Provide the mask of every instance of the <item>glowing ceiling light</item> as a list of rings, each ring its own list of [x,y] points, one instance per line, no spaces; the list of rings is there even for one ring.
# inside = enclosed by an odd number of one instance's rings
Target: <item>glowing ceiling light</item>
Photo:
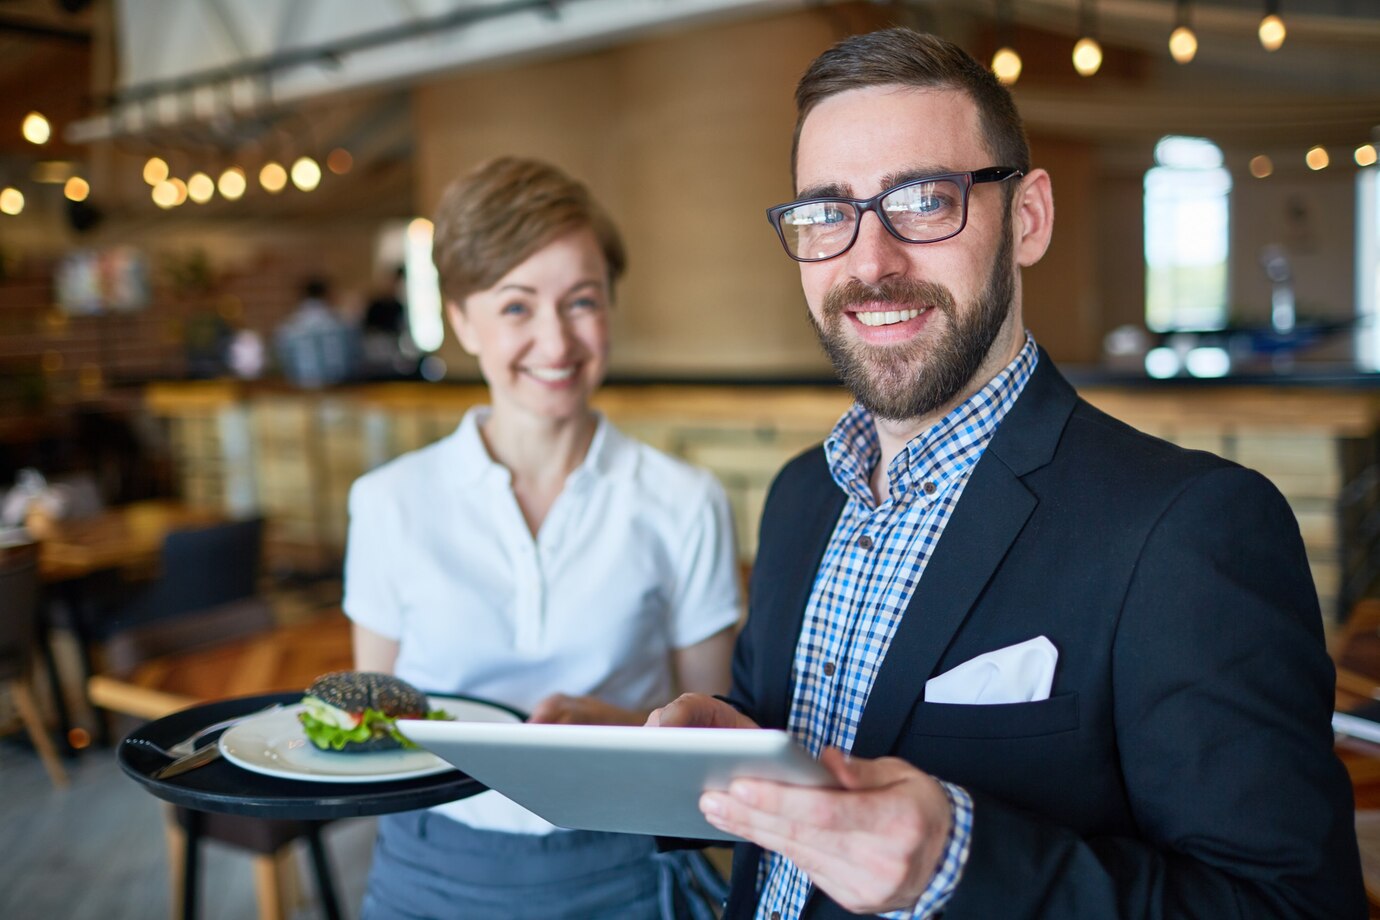
[[[237,200],[244,195],[247,188],[247,178],[243,170],[238,167],[231,167],[223,171],[218,180],[218,188],[223,198],[233,201]]]
[[[1172,57],[1178,64],[1187,64],[1193,60],[1198,49],[1198,43],[1195,33],[1187,26],[1178,26],[1171,34],[1169,41],[1169,49]]]
[[[1327,168],[1330,164],[1330,158],[1326,150],[1321,146],[1315,146],[1307,152],[1305,159],[1308,166],[1311,170],[1318,171]]]
[[[196,204],[205,204],[213,197],[215,190],[215,183],[205,172],[196,172],[188,179],[186,184],[188,197]]]
[[[1273,172],[1274,167],[1272,161],[1268,156],[1262,155],[1257,155],[1249,160],[1249,169],[1252,176],[1258,179],[1262,179],[1270,176]]]
[[[145,182],[151,186],[155,186],[167,180],[170,173],[168,163],[160,157],[154,156],[145,163],[142,174]]]
[[[0,213],[12,216],[17,216],[23,211],[25,200],[23,195],[18,189],[11,187],[5,187],[0,193]]]
[[[178,190],[169,180],[164,180],[155,185],[151,192],[152,199],[157,206],[165,210],[176,207],[178,203]]]
[[[277,194],[285,188],[288,179],[287,172],[283,166],[275,161],[271,161],[262,167],[259,173],[259,180],[262,187],[271,194]]]
[[[322,174],[320,167],[315,160],[307,156],[302,156],[294,162],[291,169],[291,178],[294,185],[301,191],[308,192],[317,188],[321,180]]]
[[[86,180],[78,176],[73,176],[68,179],[64,185],[64,195],[69,201],[80,202],[84,201],[89,197],[90,191],[90,185]]]
[[[1084,77],[1092,76],[1099,70],[1103,60],[1103,53],[1099,43],[1093,38],[1085,36],[1075,44],[1072,55],[1072,59],[1075,70]]]
[[[1279,4],[1278,0],[1265,0],[1265,14],[1258,25],[1258,37],[1263,48],[1270,53],[1279,49],[1284,42],[1287,35],[1287,30],[1283,21],[1278,13]]]
[[[28,141],[36,145],[43,145],[51,138],[51,126],[48,120],[40,113],[35,111],[27,114],[23,120],[21,130],[23,137]]]
[[[328,154],[326,162],[329,170],[336,175],[343,175],[349,172],[353,165],[353,158],[349,151],[342,147],[337,147]]]
[[[1010,47],[1002,47],[994,54],[991,66],[994,74],[1000,82],[1006,85],[1011,85],[1017,82],[1022,71],[1023,63],[1018,53]]]

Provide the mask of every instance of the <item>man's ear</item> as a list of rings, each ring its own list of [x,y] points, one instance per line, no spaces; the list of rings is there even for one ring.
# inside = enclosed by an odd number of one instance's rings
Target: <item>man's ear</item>
[[[1022,268],[1032,266],[1043,257],[1051,240],[1054,215],[1051,179],[1044,169],[1035,169],[1022,178],[1013,205],[1013,231],[1016,235],[1015,242],[1015,259]]]
[[[469,354],[475,357],[478,353],[478,345],[474,338],[472,327],[463,307],[454,301],[447,301],[445,307],[446,312],[451,328],[462,347]]]

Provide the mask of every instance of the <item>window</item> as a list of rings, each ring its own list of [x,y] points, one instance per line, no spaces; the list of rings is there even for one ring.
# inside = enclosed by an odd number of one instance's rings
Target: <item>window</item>
[[[1155,166],[1146,173],[1144,185],[1144,216],[1146,272],[1146,323],[1154,331],[1217,329],[1226,326],[1228,299],[1229,200],[1232,184],[1229,172],[1224,168],[1222,152],[1214,143],[1202,138],[1166,136],[1155,147]]]

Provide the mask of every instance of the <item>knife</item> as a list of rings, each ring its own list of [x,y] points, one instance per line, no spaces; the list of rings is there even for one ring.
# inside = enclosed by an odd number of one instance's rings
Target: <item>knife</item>
[[[220,757],[219,743],[211,743],[191,753],[178,758],[170,763],[161,767],[151,774],[152,779],[167,779],[200,767]]]

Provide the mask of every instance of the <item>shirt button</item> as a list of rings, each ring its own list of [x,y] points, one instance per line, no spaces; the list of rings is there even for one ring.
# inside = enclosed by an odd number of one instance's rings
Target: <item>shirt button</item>
[[[828,677],[834,676],[836,669],[836,665],[832,662],[826,662],[823,666],[823,672]]]
[[[927,481],[923,483],[923,490],[926,495],[932,495],[936,490],[936,484],[932,481]]]
[[[864,550],[869,550],[873,544],[872,538],[869,536],[864,534],[858,538],[857,545]]]
[[[771,920],[781,920],[781,912],[773,910],[771,914]]]

